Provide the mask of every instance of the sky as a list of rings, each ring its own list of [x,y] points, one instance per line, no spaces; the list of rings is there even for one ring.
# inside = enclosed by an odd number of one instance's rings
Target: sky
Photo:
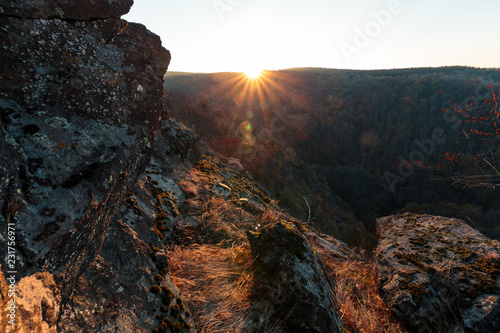
[[[298,67],[314,67],[356,69],[377,69],[450,66],[458,65],[488,68],[500,68],[500,44],[497,39],[500,28],[500,1],[496,0],[340,0],[136,0],[130,12],[122,18],[132,22],[142,23],[161,38],[163,46],[171,52],[172,58],[169,71],[202,72],[243,72],[261,70],[274,70]]]

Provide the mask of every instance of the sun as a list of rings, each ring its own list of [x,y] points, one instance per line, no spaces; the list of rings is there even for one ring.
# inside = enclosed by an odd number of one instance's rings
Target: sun
[[[259,78],[262,74],[262,70],[253,69],[253,70],[246,71],[245,74],[249,79],[255,79]]]

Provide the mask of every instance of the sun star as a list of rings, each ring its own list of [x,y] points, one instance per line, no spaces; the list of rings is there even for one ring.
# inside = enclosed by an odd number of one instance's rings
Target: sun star
[[[246,71],[245,74],[249,79],[257,79],[260,75],[261,77],[262,71],[260,70],[248,70],[250,71]]]

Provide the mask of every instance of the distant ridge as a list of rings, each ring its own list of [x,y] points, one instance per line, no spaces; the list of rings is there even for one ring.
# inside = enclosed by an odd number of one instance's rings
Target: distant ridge
[[[209,73],[199,72],[192,72],[174,71],[167,71],[165,75],[166,77],[181,76],[203,75],[215,75],[226,74],[224,75],[231,74],[241,74],[244,72],[229,72],[231,71],[225,72],[213,72]]]
[[[484,68],[464,66],[444,66],[440,67],[422,67],[406,68],[384,69],[340,69],[330,68],[302,67],[280,70],[284,72],[294,72],[327,75],[332,75],[350,73],[370,74],[379,76],[382,75],[384,76],[416,74],[420,75],[440,73],[447,74],[462,72],[472,73],[480,71],[500,71],[498,68]]]
[[[343,69],[333,68],[311,67],[299,67],[276,70],[265,70],[268,72],[289,72],[315,74],[326,75],[334,75],[350,73],[355,73],[375,75],[379,76],[408,75],[416,74],[420,75],[441,73],[446,74],[456,73],[458,71],[470,74],[480,71],[500,71],[500,68],[485,68],[465,66],[443,66],[439,67],[419,67],[405,68],[383,69]],[[204,76],[217,75],[240,74],[244,72],[230,72],[232,71],[222,72],[205,73],[199,72],[168,71],[165,75],[165,77],[174,77],[185,76],[202,75]]]
[[[209,74],[207,73],[201,73],[191,72],[173,71],[167,71],[165,75],[165,77],[176,76],[183,76],[198,75]]]

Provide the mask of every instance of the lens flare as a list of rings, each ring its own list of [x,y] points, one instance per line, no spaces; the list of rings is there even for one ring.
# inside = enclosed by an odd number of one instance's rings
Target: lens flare
[[[262,73],[262,70],[257,70],[253,69],[255,70],[250,70],[245,72],[245,75],[250,79],[256,79],[260,77]]]

